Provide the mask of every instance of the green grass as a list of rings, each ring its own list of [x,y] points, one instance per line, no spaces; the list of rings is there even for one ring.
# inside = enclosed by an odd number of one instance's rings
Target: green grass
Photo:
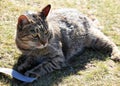
[[[32,10],[39,11],[43,7],[48,4],[51,4],[53,9],[66,7],[75,8],[82,12],[91,18],[96,17],[100,22],[100,26],[104,27],[105,28],[101,30],[112,39],[117,45],[120,49],[120,1],[118,0],[55,0],[5,0],[0,0],[0,67],[3,67],[12,68],[17,61],[17,60],[21,53],[16,47],[15,42],[16,26],[19,15],[23,13],[27,10]],[[88,50],[85,53],[78,58],[76,58],[74,62],[71,64],[74,70],[70,70],[69,68],[58,71],[56,71],[50,74],[46,75],[42,77],[38,80],[31,84],[28,84],[28,86],[120,86],[120,63],[116,63],[112,61],[106,56],[102,55],[101,53]],[[0,86],[23,86],[20,81],[15,81],[10,77],[6,75],[0,74]]]

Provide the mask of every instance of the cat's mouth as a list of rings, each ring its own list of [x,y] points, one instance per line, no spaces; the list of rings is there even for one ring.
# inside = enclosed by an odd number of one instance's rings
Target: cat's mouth
[[[48,42],[49,41],[41,41],[36,43],[36,47],[37,49],[41,49],[47,46]]]
[[[45,48],[47,46],[47,42],[45,45],[41,44],[42,45],[38,44],[37,44],[36,48],[39,49]]]
[[[34,48],[39,49],[41,49],[47,46],[49,44],[47,42],[43,44],[44,43],[36,42],[38,43],[30,41],[29,40],[29,45]]]
[[[37,43],[36,46],[37,49],[41,49],[47,46],[49,44],[45,43],[44,45],[40,43]]]

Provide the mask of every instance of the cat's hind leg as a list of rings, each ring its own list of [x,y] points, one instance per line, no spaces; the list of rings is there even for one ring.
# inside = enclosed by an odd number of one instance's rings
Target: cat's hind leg
[[[120,61],[120,52],[118,48],[115,44],[114,42],[113,42],[106,36],[100,31],[96,29],[92,30],[91,30],[89,35],[88,36],[87,40],[88,39],[87,41],[86,39],[87,44],[86,42],[87,45],[85,46],[92,47],[94,49],[99,50],[103,52],[108,53],[111,55],[111,59],[116,61]]]

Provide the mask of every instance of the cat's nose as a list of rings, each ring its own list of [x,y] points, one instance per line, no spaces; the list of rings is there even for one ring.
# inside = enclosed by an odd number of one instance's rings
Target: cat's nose
[[[45,47],[45,44],[48,42],[46,41],[41,41],[41,45],[42,43]]]

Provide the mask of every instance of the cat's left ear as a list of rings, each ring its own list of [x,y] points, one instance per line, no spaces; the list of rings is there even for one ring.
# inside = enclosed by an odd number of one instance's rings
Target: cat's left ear
[[[29,24],[29,20],[27,16],[25,15],[21,15],[20,17],[19,15],[17,27],[19,30],[23,30],[21,29],[25,26],[23,25]]]
[[[44,19],[46,19],[46,18],[48,15],[51,8],[51,5],[50,4],[48,5],[42,9],[40,16]]]

